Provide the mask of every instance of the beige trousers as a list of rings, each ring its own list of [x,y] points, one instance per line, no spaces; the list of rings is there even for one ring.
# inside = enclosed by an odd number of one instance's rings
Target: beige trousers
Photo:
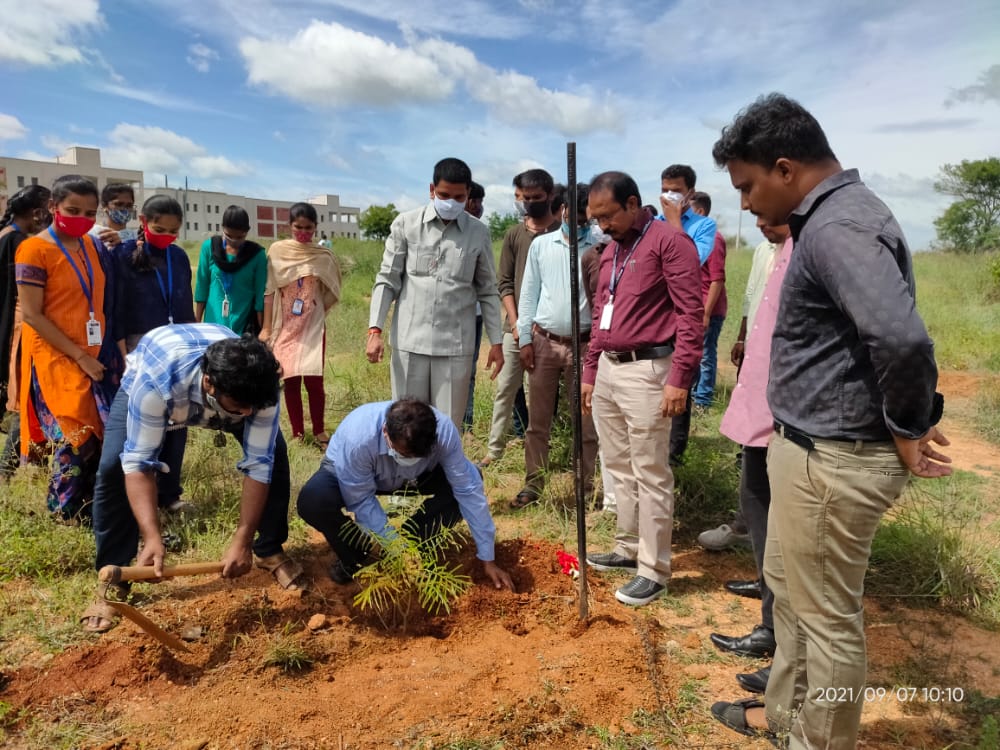
[[[595,424],[599,435],[604,471],[610,473],[614,483],[618,526],[615,552],[638,562],[638,575],[665,585],[671,575],[671,541],[673,521],[674,478],[668,462],[670,419],[661,416],[660,405],[672,357],[617,364],[601,355],[592,399]]]
[[[515,341],[512,333],[504,333],[503,342],[504,365],[497,378],[490,433],[488,443],[488,452],[491,459],[498,459],[503,455],[513,418],[513,407],[517,392],[524,382],[524,371],[520,363],[518,345]]]
[[[766,582],[773,592],[776,651],[765,698],[767,716],[772,728],[789,734],[789,750],[855,750],[862,709],[867,665],[862,603],[863,585],[875,531],[884,512],[892,505],[907,484],[908,474],[891,442],[859,443],[819,440],[810,452],[775,433],[769,445],[768,462],[771,496],[764,564]]]
[[[451,418],[460,431],[467,404],[469,384],[474,363],[471,355],[459,356],[430,356],[393,349],[390,362],[391,387],[393,400],[411,397],[427,402]]]

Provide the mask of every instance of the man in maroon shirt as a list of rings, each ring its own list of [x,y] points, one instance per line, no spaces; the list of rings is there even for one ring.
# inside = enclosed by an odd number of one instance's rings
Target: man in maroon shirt
[[[592,217],[614,241],[602,254],[598,287],[594,298],[591,342],[582,379],[583,411],[594,409],[605,469],[614,479],[618,507],[616,545],[612,552],[588,554],[588,563],[599,570],[635,570],[635,577],[616,591],[617,600],[635,606],[647,604],[662,593],[670,576],[670,549],[673,520],[673,475],[667,460],[671,417],[685,411],[688,390],[699,369],[704,329],[699,258],[693,241],[682,231],[665,222],[656,222],[642,204],[636,181],[622,172],[605,172],[592,179],[588,206]]]

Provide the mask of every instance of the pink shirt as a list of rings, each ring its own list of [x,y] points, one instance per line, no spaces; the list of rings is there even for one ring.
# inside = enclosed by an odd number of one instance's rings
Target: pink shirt
[[[764,288],[764,292],[751,329],[747,335],[744,360],[740,369],[738,381],[720,425],[720,432],[740,445],[755,447],[766,447],[775,426],[767,400],[771,342],[779,307],[780,293],[793,247],[793,240],[789,237],[776,256],[773,268]]]

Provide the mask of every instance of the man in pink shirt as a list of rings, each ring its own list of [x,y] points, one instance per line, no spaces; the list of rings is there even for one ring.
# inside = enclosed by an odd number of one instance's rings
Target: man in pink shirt
[[[777,317],[780,291],[792,252],[792,241],[788,225],[770,227],[759,218],[757,224],[766,238],[773,243],[784,242],[776,255],[754,315],[748,327],[742,364],[739,370],[737,383],[720,426],[720,432],[742,446],[742,466],[740,486],[740,507],[747,526],[755,558],[761,594],[761,623],[743,637],[726,636],[714,632],[710,637],[717,648],[743,656],[761,658],[773,656],[775,648],[773,609],[774,598],[764,579],[763,566],[769,505],[771,497],[767,467],[767,447],[774,428],[774,421],[767,400],[771,339]],[[771,670],[767,667],[751,674],[737,674],[737,682],[751,692],[763,693]]]
[[[688,234],[666,222],[654,221],[651,213],[643,208],[636,181],[622,172],[605,172],[591,181],[588,207],[592,218],[614,240],[601,255],[599,279],[594,299],[591,338],[582,379],[582,404],[585,414],[593,407],[604,463],[615,483],[618,529],[614,551],[588,554],[587,562],[597,569],[635,571],[635,577],[616,591],[617,601],[637,607],[648,603],[663,593],[671,572],[671,539],[673,520],[673,475],[668,463],[670,418],[685,411],[688,391],[698,371],[703,335],[703,309],[697,249]]]

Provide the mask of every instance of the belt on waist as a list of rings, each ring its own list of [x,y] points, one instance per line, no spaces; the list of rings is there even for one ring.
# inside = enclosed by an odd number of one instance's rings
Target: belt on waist
[[[780,435],[794,444],[808,451],[812,451],[815,447],[815,443],[813,438],[798,430],[775,420],[774,423],[774,430]]]
[[[669,356],[674,352],[674,345],[671,343],[628,351],[620,352],[615,352],[605,351],[604,354],[609,360],[616,364],[645,360],[657,359]]]
[[[534,323],[533,329],[533,333],[540,335],[552,341],[568,346],[572,345],[572,336],[561,336],[553,333]],[[580,333],[580,343],[588,343],[590,338],[590,331]]]

